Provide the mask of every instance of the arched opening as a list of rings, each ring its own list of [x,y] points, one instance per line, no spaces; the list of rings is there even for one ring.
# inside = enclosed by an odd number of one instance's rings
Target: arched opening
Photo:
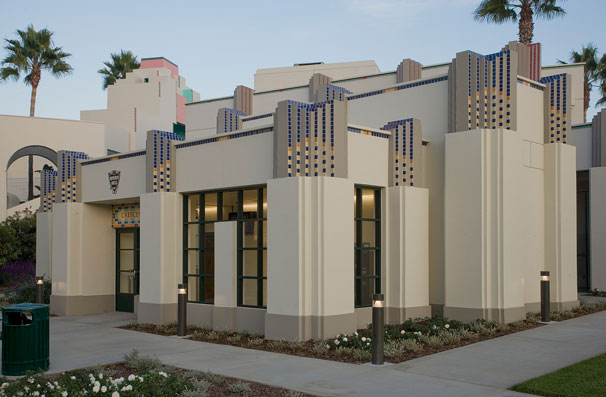
[[[6,166],[7,183],[7,209],[22,202],[31,200],[40,194],[40,184],[35,185],[35,180],[40,180],[40,176],[41,170],[52,165],[56,168],[57,164],[57,153],[53,150],[47,147],[39,145],[30,145],[17,150],[9,159]],[[24,157],[27,161],[21,161]]]

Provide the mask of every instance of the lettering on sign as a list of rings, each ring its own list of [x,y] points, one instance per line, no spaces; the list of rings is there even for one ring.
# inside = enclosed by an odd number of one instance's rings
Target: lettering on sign
[[[139,227],[140,221],[140,208],[138,203],[130,203],[128,204],[121,204],[113,205],[113,212],[112,227],[117,228],[124,228]]]

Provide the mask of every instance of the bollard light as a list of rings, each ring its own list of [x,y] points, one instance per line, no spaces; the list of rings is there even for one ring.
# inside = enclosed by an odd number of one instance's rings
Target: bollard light
[[[186,284],[178,284],[178,323],[177,336],[186,336],[187,321],[186,317],[187,303],[187,288]]]
[[[43,304],[44,302],[44,286],[43,277],[37,275],[36,280],[36,303]]]
[[[549,275],[549,271],[541,271],[540,273],[541,279],[540,283],[541,287],[541,322],[550,322],[550,292]]]
[[[372,342],[372,364],[377,365],[382,365],[384,362],[384,294],[374,294],[373,297],[372,320],[373,337]]]

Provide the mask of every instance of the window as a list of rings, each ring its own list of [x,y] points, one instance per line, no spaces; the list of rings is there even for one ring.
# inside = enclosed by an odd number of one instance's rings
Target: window
[[[354,213],[355,229],[354,233],[355,291],[355,307],[370,307],[372,303],[372,295],[381,291],[381,261],[380,253],[381,239],[380,233],[381,229],[380,224],[381,211],[380,204],[380,190],[376,188],[364,187],[356,187],[354,191]]]
[[[214,303],[214,227],[216,222],[227,221],[237,221],[237,279],[238,305],[250,307],[266,307],[267,275],[267,189],[263,187],[252,189],[191,194],[184,197],[184,247],[183,268],[184,280],[188,285],[188,301],[200,303]]]
[[[237,227],[238,237],[238,305],[248,307],[267,307],[267,290],[267,192],[265,188],[238,191],[238,202],[243,204],[239,206]]]
[[[185,222],[183,235],[184,241],[184,278],[188,286],[188,300],[193,302],[208,303],[212,304],[214,300],[214,224],[217,220],[218,193],[208,193],[185,196],[184,215]]]

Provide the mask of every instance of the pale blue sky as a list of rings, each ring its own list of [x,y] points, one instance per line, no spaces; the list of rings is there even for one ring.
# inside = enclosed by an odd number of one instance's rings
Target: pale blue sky
[[[497,52],[506,42],[517,39],[517,24],[495,25],[475,22],[471,15],[480,0],[408,0],[240,1],[75,1],[60,0],[48,1],[31,0],[26,2],[6,2],[0,14],[0,38],[13,38],[16,30],[31,24],[38,29],[45,27],[54,32],[54,42],[72,54],[73,75],[57,80],[44,73],[38,91],[36,116],[79,119],[79,110],[105,108],[106,92],[101,89],[102,79],[96,72],[112,53],[124,49],[131,50],[140,57],[164,56],[179,65],[181,75],[205,98],[231,95],[235,86],[241,84],[253,87],[253,76],[257,68],[289,66],[295,63],[321,61],[326,63],[359,60],[375,60],[382,71],[394,70],[403,58],[410,57],[426,65],[450,61],[458,51],[469,49],[481,53]],[[564,18],[551,21],[538,20],[535,24],[535,41],[543,42],[543,64],[555,64],[558,58],[568,60],[570,51],[593,41],[602,52],[606,52],[605,20],[606,0],[569,0],[562,3],[568,13]],[[0,114],[28,115],[31,88],[20,82],[0,83]],[[588,119],[597,111],[592,105],[588,113]],[[3,42],[0,57],[6,56]]]

